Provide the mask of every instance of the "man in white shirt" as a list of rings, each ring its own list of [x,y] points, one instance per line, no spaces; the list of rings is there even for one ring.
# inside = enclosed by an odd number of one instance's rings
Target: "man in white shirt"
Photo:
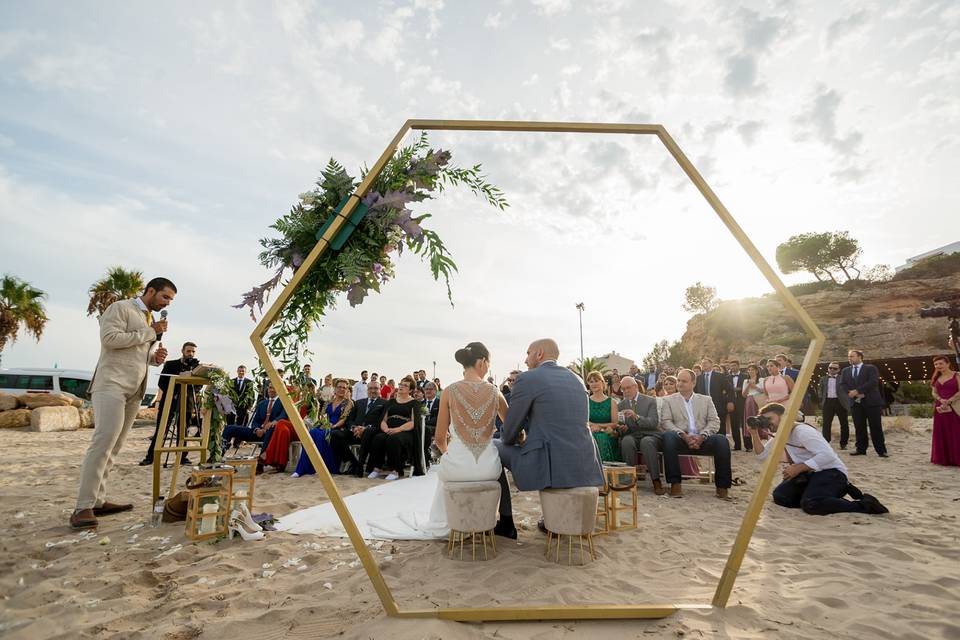
[[[883,514],[889,511],[875,497],[865,494],[849,483],[846,468],[833,449],[815,428],[804,423],[796,423],[790,434],[785,450],[790,463],[783,470],[783,482],[772,492],[775,504],[789,508],[801,508],[805,513],[813,515],[826,515],[845,512]],[[769,454],[768,445],[772,450],[772,440],[768,436],[778,430],[786,408],[778,403],[769,403],[762,408],[760,418],[751,418],[749,424],[756,454],[763,461]],[[853,500],[845,499],[846,494],[853,496]]]
[[[716,496],[726,500],[732,482],[731,455],[729,443],[725,435],[718,434],[721,423],[713,400],[707,395],[694,393],[697,376],[691,369],[680,369],[676,376],[678,393],[664,397],[660,414],[660,429],[663,433],[662,446],[666,480],[671,485],[670,496],[678,498],[682,497],[681,474],[679,455],[710,455],[714,456]]]
[[[367,389],[368,371],[365,370],[361,372],[361,379],[353,385],[352,396],[352,400],[355,402],[367,398]]]

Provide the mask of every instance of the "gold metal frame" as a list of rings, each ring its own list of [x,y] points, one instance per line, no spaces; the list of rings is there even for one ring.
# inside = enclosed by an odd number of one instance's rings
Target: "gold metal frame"
[[[464,621],[664,618],[682,609],[725,608],[764,503],[769,493],[775,471],[793,424],[792,420],[785,421],[788,427],[777,432],[771,452],[762,469],[760,480],[750,501],[711,604],[703,603],[456,608],[400,610],[375,560],[324,463],[266,350],[264,338],[297,287],[316,261],[328,248],[331,242],[397,149],[406,134],[412,130],[440,130],[653,135],[657,137],[774,289],[788,311],[803,327],[811,339],[786,414],[789,419],[796,415],[825,341],[824,335],[788,289],[663,126],[650,124],[506,121],[484,120],[407,120],[402,126],[289,282],[280,293],[251,334],[251,341],[316,471],[388,616],[406,618],[435,618]]]

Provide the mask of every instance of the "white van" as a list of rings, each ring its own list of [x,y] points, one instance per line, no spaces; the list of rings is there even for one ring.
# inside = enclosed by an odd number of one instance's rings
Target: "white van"
[[[0,369],[0,392],[18,395],[26,393],[33,394],[58,394],[62,392],[70,393],[82,399],[86,399],[86,392],[93,375],[93,371],[50,368],[52,369],[36,368]]]

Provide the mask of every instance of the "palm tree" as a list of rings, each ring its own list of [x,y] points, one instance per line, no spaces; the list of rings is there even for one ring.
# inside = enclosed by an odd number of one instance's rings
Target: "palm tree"
[[[601,359],[593,357],[587,357],[572,363],[567,367],[575,372],[580,374],[582,378],[586,379],[586,375],[593,371],[598,371],[602,375],[606,374],[608,370]]]
[[[45,293],[33,287],[28,283],[10,275],[4,275],[0,283],[0,355],[8,342],[15,342],[22,325],[24,330],[39,341],[48,319],[42,300],[46,297]]]
[[[134,297],[144,290],[143,273],[139,271],[128,271],[119,266],[108,269],[106,277],[99,280],[92,285],[89,290],[90,298],[87,312],[88,316],[96,314],[98,318],[102,315],[111,304],[117,301]]]

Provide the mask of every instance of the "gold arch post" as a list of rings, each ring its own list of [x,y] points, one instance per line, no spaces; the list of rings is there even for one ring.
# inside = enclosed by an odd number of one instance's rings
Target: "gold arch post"
[[[331,242],[398,148],[406,134],[412,130],[439,130],[652,135],[657,137],[774,289],[790,315],[800,323],[811,339],[786,414],[789,419],[796,416],[825,342],[824,335],[775,272],[663,126],[651,124],[552,122],[479,120],[413,120],[405,122],[312,250],[251,333],[251,341],[300,439],[304,451],[312,463],[388,616],[406,618],[436,618],[461,621],[664,618],[680,610],[725,607],[772,483],[777,464],[793,426],[793,419],[787,421],[788,427],[778,431],[770,454],[763,466],[760,480],[752,496],[711,603],[681,603],[462,608],[400,610],[375,560],[324,463],[266,349],[264,339],[294,291],[319,257],[330,247]]]

